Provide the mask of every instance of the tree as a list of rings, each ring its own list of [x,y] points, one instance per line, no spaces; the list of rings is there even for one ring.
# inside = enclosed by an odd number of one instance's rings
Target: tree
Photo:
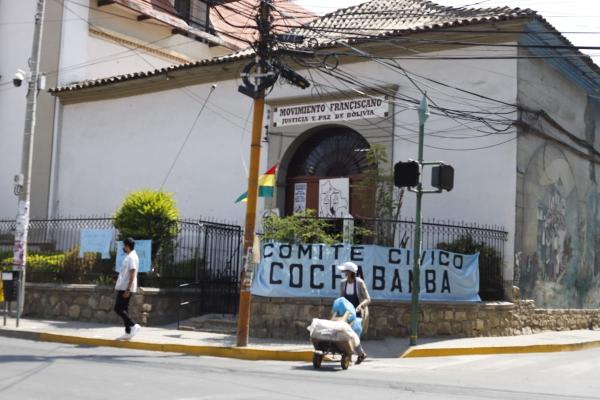
[[[404,189],[400,189],[394,186],[394,178],[392,169],[386,167],[388,163],[387,153],[385,147],[379,144],[373,144],[367,153],[367,161],[370,167],[364,172],[362,181],[355,186],[359,200],[367,204],[373,202],[373,190],[375,189],[374,201],[375,213],[375,218],[381,221],[376,221],[375,226],[370,227],[377,242],[382,245],[393,246],[398,226],[397,222],[400,218],[401,209],[403,203]]]
[[[179,211],[172,194],[160,191],[146,190],[129,193],[115,215],[115,226],[118,230],[120,239],[131,237],[142,240],[152,239],[152,257],[154,258],[159,251],[165,251],[172,248],[172,241],[178,234]]]

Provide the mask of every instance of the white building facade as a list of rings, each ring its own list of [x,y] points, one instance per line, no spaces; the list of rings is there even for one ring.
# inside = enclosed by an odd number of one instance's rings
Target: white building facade
[[[554,29],[529,10],[490,9],[466,16],[459,10],[438,7],[430,3],[406,0],[411,6],[434,7],[431,22],[399,20],[386,34],[375,39],[368,35],[337,43],[319,41],[313,63],[282,55],[282,59],[312,83],[307,91],[280,83],[267,96],[261,171],[278,164],[276,196],[261,203],[262,208],[277,208],[283,215],[292,213],[295,184],[306,184],[308,207],[319,179],[340,178],[359,181],[365,168],[362,150],[381,144],[390,158],[384,169],[417,156],[418,102],[427,91],[432,113],[426,124],[425,159],[443,161],[455,167],[454,190],[425,197],[423,212],[428,219],[474,223],[503,229],[508,233],[502,274],[508,298],[515,283],[540,305],[568,307],[600,307],[600,258],[596,255],[600,201],[596,179],[599,162],[600,108],[597,101],[599,69],[574,49],[568,51],[573,60],[551,48],[558,43],[569,44],[558,32],[549,40],[547,32]],[[146,188],[173,192],[183,216],[191,217],[205,216],[242,223],[246,207],[233,202],[246,190],[252,99],[238,93],[239,72],[254,56],[243,53],[150,71],[61,86],[51,91],[59,100],[50,178],[49,215],[54,216],[112,214],[128,192]],[[359,10],[362,15],[380,6],[378,0],[319,19],[303,32],[322,32]],[[331,114],[315,121],[297,115],[336,102],[340,116]],[[405,194],[401,217],[414,216],[414,195]],[[358,218],[363,210],[351,190],[348,208]],[[381,101],[373,113],[352,114],[351,106],[365,112],[374,101]]]
[[[240,45],[219,34],[219,24],[215,28],[210,19],[210,8],[202,1],[187,2],[164,0],[149,2],[141,0],[104,1],[100,0],[75,0],[55,1],[45,0],[40,61],[40,73],[45,74],[47,87],[59,86],[139,71],[158,69],[171,65],[219,56],[238,50]],[[0,149],[10,149],[3,158],[0,170],[0,214],[3,218],[16,215],[16,199],[13,193],[13,177],[21,170],[21,147],[25,114],[26,82],[20,87],[13,87],[12,78],[18,69],[28,72],[28,61],[31,54],[36,0],[17,1],[1,0],[0,8]],[[55,98],[43,90],[38,96],[35,145],[33,163],[31,212],[34,218],[48,216],[52,156],[56,143],[55,133],[59,108]]]

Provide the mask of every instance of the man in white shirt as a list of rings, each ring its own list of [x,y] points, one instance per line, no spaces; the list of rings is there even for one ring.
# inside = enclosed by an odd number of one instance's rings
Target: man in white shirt
[[[125,334],[118,338],[124,340],[129,340],[138,333],[140,329],[140,325],[132,321],[128,313],[128,306],[132,294],[136,293],[137,289],[137,273],[139,269],[139,258],[135,250],[135,240],[131,238],[126,238],[123,242],[123,251],[128,254],[123,261],[115,287],[115,291],[117,292],[114,310],[123,320],[125,328]]]

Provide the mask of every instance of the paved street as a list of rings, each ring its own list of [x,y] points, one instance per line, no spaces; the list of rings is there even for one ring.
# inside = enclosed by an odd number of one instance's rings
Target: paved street
[[[95,348],[2,338],[0,345],[0,399],[105,399],[109,398],[178,399],[321,399],[329,398],[364,399],[562,399],[600,399],[600,381],[597,377],[600,363],[600,349],[577,352],[521,355],[481,356],[411,359],[374,359],[343,372],[336,364],[327,365],[321,371],[314,371],[311,364],[261,361],[255,362],[108,348]]]

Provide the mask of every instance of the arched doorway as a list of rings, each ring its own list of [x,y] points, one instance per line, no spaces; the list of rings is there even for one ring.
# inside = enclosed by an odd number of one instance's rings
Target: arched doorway
[[[285,209],[285,214],[289,215],[297,211],[298,198],[297,194],[304,192],[304,208],[319,210],[319,192],[320,182],[325,179],[344,178],[348,179],[349,187],[348,199],[343,198],[338,200],[345,203],[348,212],[355,217],[369,217],[373,215],[373,196],[360,194],[365,171],[375,166],[369,165],[367,156],[370,146],[366,139],[354,130],[346,127],[329,127],[310,134],[297,147],[290,159],[287,170]]]

